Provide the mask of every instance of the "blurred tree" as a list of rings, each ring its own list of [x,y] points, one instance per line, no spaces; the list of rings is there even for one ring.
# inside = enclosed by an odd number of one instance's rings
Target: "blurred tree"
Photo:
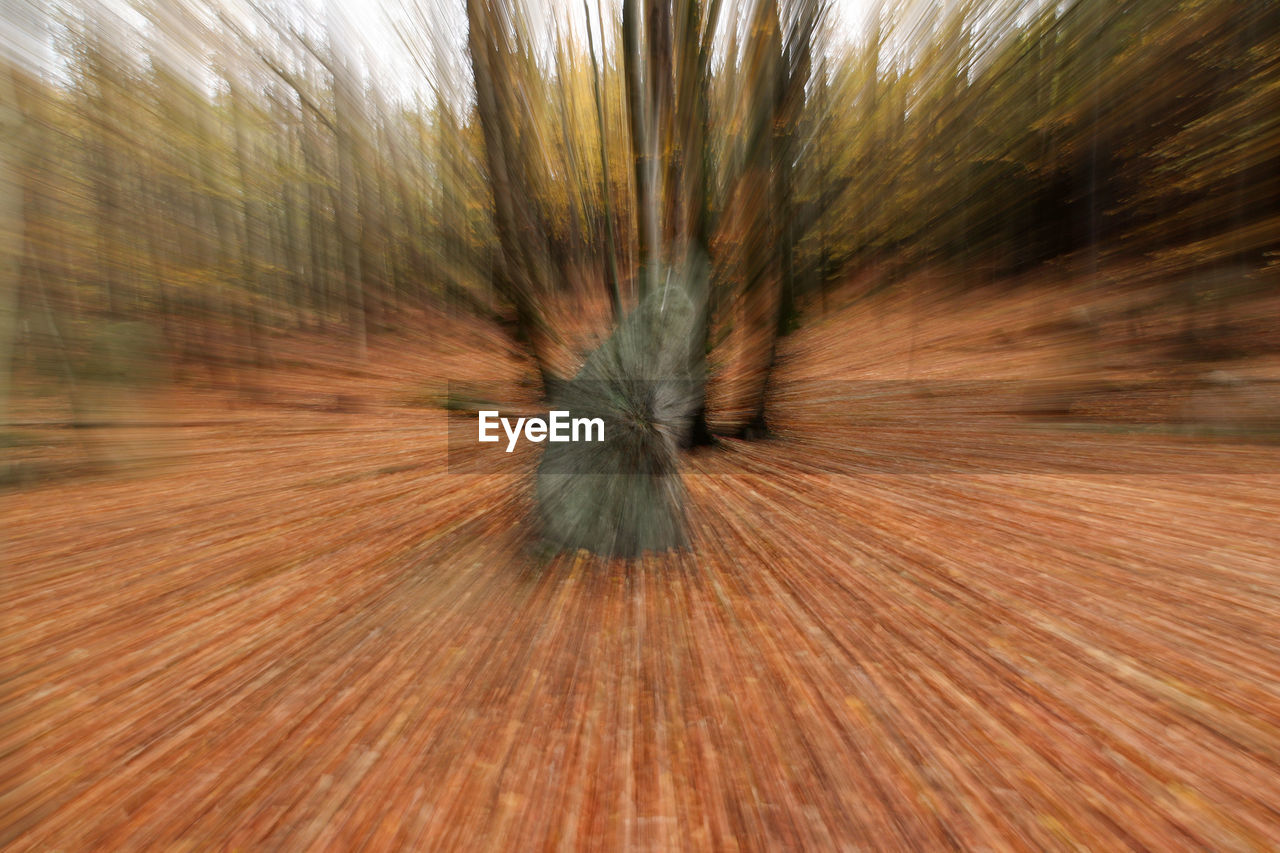
[[[757,361],[752,397],[748,404],[749,418],[739,431],[744,439],[769,435],[765,412],[771,375],[777,363],[779,340],[793,330],[797,321],[797,249],[798,237],[797,173],[801,163],[802,141],[799,136],[811,75],[813,48],[826,7],[816,0],[795,0],[787,6],[786,26],[777,0],[757,0],[747,51],[743,105],[746,136],[733,198],[746,209],[741,257],[745,322],[751,333]]]
[[[499,245],[493,276],[497,290],[515,310],[515,334],[528,347],[545,390],[553,380],[545,351],[548,328],[538,306],[539,298],[548,294],[549,261],[545,234],[539,227],[527,169],[526,149],[521,149],[517,125],[528,113],[523,109],[522,82],[515,74],[513,64],[522,57],[529,68],[529,58],[522,43],[513,43],[512,35],[523,23],[506,14],[502,5],[484,0],[467,0],[468,40],[476,91],[478,117],[484,139],[484,149],[494,207],[494,225]]]
[[[18,295],[24,240],[24,171],[28,137],[22,112],[18,101],[17,72],[0,56],[0,432],[0,483],[10,477],[8,446],[11,440],[10,399],[11,364],[18,323]]]
[[[588,40],[588,49],[591,62],[593,97],[596,105],[598,146],[602,181],[601,204],[604,214],[606,269],[608,288],[615,322],[621,318],[623,308],[615,242],[614,206],[612,202],[612,184],[607,146],[607,122],[600,82],[600,73],[594,41],[590,9],[586,0],[583,4]]]

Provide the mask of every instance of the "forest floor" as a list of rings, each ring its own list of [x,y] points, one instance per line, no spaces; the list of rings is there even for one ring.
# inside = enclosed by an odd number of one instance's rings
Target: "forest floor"
[[[50,476],[0,493],[4,547],[0,615],[0,847],[11,849],[522,849],[571,847],[656,849],[1280,849],[1280,445],[1272,432],[1227,429],[1242,420],[1271,425],[1253,381],[1280,375],[1266,357],[1195,366],[1192,392],[1143,391],[1187,371],[1123,340],[1162,339],[1160,315],[1072,312],[1078,293],[946,294],[928,297],[832,295],[828,310],[787,341],[776,384],[775,439],[698,451],[687,460],[691,552],[611,564],[583,554],[540,556],[530,537],[529,454],[514,454],[510,470],[463,475],[447,469],[443,378],[464,376],[513,383],[520,369],[497,337],[475,329],[373,339],[367,363],[352,365],[341,345],[298,339],[237,390],[210,387],[206,376],[128,399],[111,428],[41,429],[56,404],[32,398],[24,453]],[[1109,396],[1070,388],[1081,375],[1120,383],[1119,416]],[[982,405],[958,389],[983,379]]]

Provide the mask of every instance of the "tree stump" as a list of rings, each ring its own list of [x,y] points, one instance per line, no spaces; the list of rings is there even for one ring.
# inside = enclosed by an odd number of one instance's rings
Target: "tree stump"
[[[693,263],[680,275],[668,274],[664,283],[620,322],[611,336],[587,357],[577,376],[548,388],[553,410],[568,410],[573,418],[601,418],[604,423],[604,441],[549,443],[538,467],[536,489],[543,536],[549,544],[561,549],[582,549],[605,556],[635,558],[647,551],[660,552],[687,545],[683,487],[679,472],[679,452],[702,400],[703,360],[698,350],[707,283],[706,265]]]

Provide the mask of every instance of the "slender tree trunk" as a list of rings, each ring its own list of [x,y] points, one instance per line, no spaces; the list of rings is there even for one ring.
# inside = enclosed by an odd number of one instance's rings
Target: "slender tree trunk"
[[[705,13],[701,0],[685,0],[684,58],[680,89],[681,95],[692,100],[692,104],[679,112],[688,115],[683,163],[684,205],[690,222],[687,228],[689,242],[710,261],[712,224],[711,203],[710,104],[710,50],[721,4],[720,0],[712,0]],[[694,355],[701,361],[697,369],[704,377],[698,406],[694,413],[686,443],[690,447],[715,445],[715,440],[707,420],[707,357],[709,353],[715,280],[710,277],[706,285]]]
[[[26,141],[23,117],[17,97],[16,72],[0,65],[0,483],[12,475],[8,446],[12,421],[11,410],[12,360],[18,322],[18,294],[24,239],[24,182],[22,174],[25,158],[24,146]]]
[[[600,75],[595,48],[588,0],[583,0],[583,5],[588,37],[588,44],[592,68],[593,91],[597,115],[599,154],[602,169],[603,191],[602,195],[605,220],[605,247],[608,290],[615,322],[621,319],[622,305],[616,249],[612,196],[612,184],[606,142],[606,114],[600,86]],[[603,31],[603,18],[600,22]]]
[[[364,360],[367,356],[367,325],[364,286],[361,264],[362,225],[357,184],[356,142],[352,125],[355,110],[353,84],[343,59],[339,58],[332,69],[335,106],[335,125],[337,129],[338,189],[339,197],[335,208],[337,216],[346,301],[348,327],[354,340],[357,358]]]
[[[657,164],[654,150],[657,142],[657,130],[650,87],[646,85],[646,75],[653,71],[644,67],[644,54],[641,50],[638,0],[623,0],[624,70],[631,128],[632,155],[635,187],[635,217],[637,229],[638,269],[638,295],[641,300],[652,290],[657,268],[660,211],[657,196]]]
[[[324,207],[322,195],[317,185],[322,172],[320,160],[315,150],[314,121],[308,118],[309,111],[304,107],[301,111],[300,143],[305,175],[306,226],[310,296],[310,303],[316,317],[319,329],[323,331],[327,325],[327,313],[329,309],[330,278],[325,230],[321,221],[321,215]]]
[[[232,103],[235,150],[241,205],[240,215],[244,237],[239,246],[241,284],[246,294],[248,305],[243,305],[241,299],[237,299],[237,309],[244,317],[249,348],[254,353],[254,366],[263,367],[269,359],[264,346],[260,302],[264,285],[262,271],[263,249],[262,230],[266,226],[255,198],[254,178],[249,168],[257,153],[251,140],[248,111],[243,91],[229,75],[228,80]]]
[[[88,153],[93,177],[94,197],[96,205],[95,224],[96,247],[99,282],[105,292],[107,312],[117,320],[123,310],[122,254],[124,250],[119,210],[120,171],[111,132],[116,119],[108,91],[111,84],[107,58],[102,55],[100,44],[89,49],[88,71],[96,91],[91,97],[91,108],[95,119],[93,137]]]

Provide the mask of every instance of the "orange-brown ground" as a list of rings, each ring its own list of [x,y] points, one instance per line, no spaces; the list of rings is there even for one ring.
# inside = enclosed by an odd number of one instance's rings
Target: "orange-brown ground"
[[[1177,466],[1193,435],[1090,432],[1117,473],[1075,473],[1054,458],[1071,424],[1001,435],[973,452],[1017,457],[1013,471],[951,473],[926,463],[956,427],[862,433],[813,400],[787,394],[808,380],[1030,378],[1158,372],[1145,358],[1099,343],[1109,331],[1062,322],[1070,305],[1041,294],[933,302],[896,297],[852,303],[845,293],[786,346],[778,380],[777,441],[727,444],[688,461],[693,553],[610,565],[582,554],[540,558],[528,539],[527,455],[508,474],[450,475],[445,468],[445,413],[429,406],[448,377],[468,377],[502,345],[497,336],[446,334],[437,322],[421,341],[378,339],[365,365],[347,364],[341,347],[304,342],[234,393],[188,384],[163,400],[136,402],[123,427],[49,433],[47,480],[0,493],[4,582],[0,592],[0,846],[17,850],[138,849],[744,848],[749,849],[1275,849],[1280,846],[1280,451],[1275,442],[1223,440],[1197,466]],[[867,448],[917,459],[902,471],[887,470]],[[490,378],[512,380],[518,368],[500,356]],[[1266,370],[1264,362],[1239,363],[1237,375]],[[85,458],[102,470],[75,474]]]

